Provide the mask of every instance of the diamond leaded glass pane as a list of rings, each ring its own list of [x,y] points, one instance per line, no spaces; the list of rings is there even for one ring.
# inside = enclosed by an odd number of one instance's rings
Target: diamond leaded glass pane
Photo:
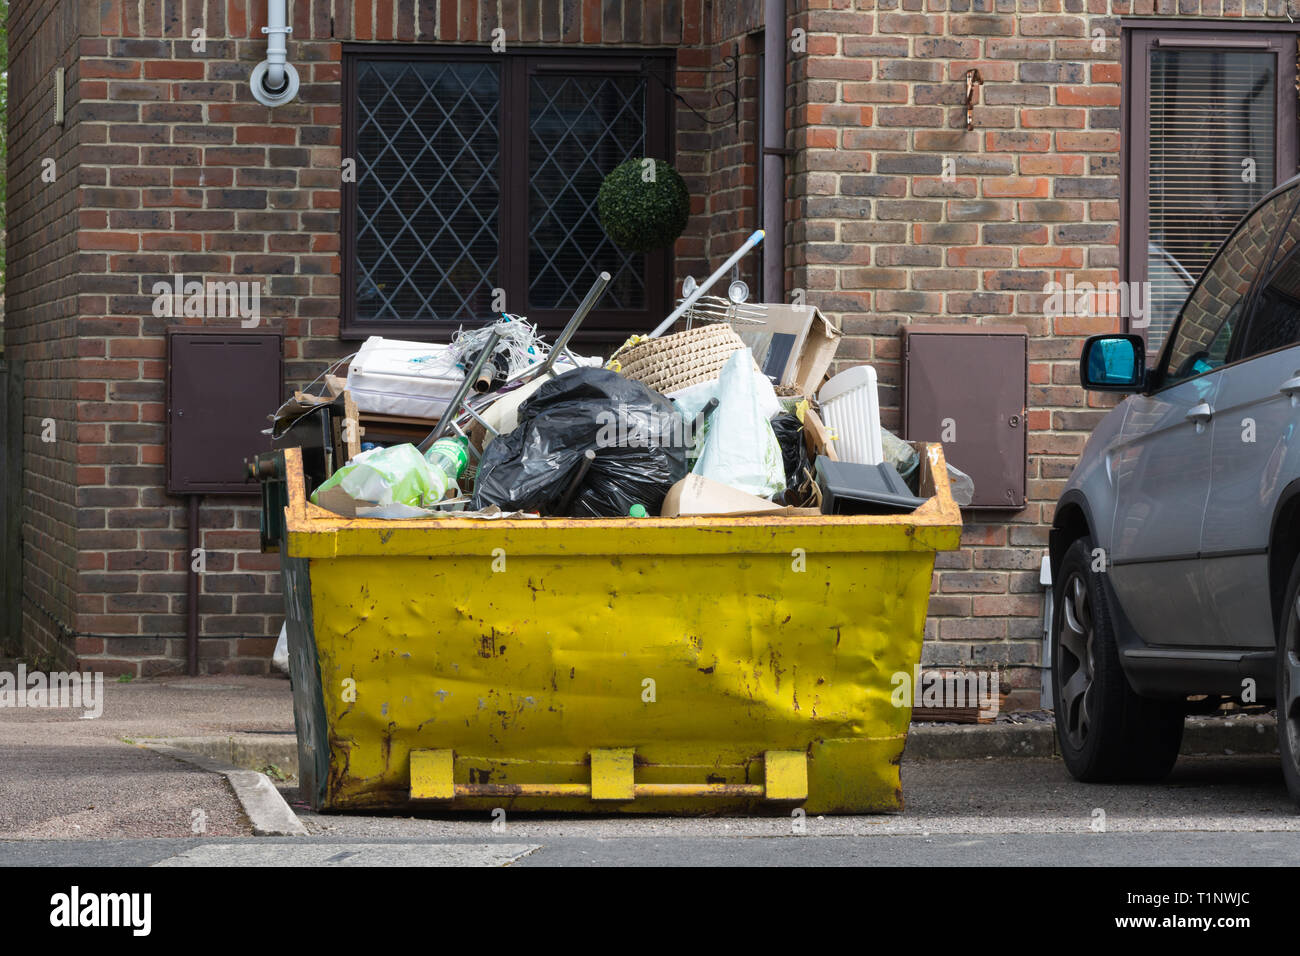
[[[492,288],[498,285],[499,127],[500,73],[495,64],[376,61],[359,63],[357,81],[357,183],[355,263],[356,319],[363,321],[460,323],[489,313]]]
[[[537,75],[531,79],[529,101],[529,303],[532,308],[575,308],[600,270],[608,270],[613,278],[600,305],[606,309],[640,309],[646,307],[644,255],[620,250],[605,234],[596,215],[596,195],[604,176],[627,158],[646,155],[645,81],[642,77],[585,75]]]

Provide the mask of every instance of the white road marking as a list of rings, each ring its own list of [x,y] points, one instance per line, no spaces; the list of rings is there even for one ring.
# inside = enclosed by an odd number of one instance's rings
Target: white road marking
[[[207,843],[153,864],[162,867],[187,866],[323,866],[362,867],[483,866],[498,867],[508,865],[540,847],[536,844],[454,843]]]

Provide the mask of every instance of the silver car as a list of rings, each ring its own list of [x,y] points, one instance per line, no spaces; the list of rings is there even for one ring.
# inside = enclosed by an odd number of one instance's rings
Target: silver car
[[[1232,698],[1249,703],[1276,702],[1281,759],[1288,791],[1300,802],[1300,656],[1300,340],[1300,180],[1299,176],[1272,191],[1245,217],[1215,255],[1185,302],[1157,360],[1148,368],[1141,336],[1095,335],[1083,345],[1080,379],[1087,389],[1131,393],[1096,427],[1056,507],[1050,541],[1055,600],[1050,656],[1060,750],[1072,775],[1084,781],[1153,780],[1166,775],[1177,758],[1186,713]]]

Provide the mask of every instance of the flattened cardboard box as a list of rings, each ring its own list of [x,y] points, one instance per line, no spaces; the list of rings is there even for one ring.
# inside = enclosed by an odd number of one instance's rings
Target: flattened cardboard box
[[[750,516],[760,515],[772,517],[821,515],[820,509],[784,507],[762,498],[735,489],[700,475],[690,474],[673,485],[666,496],[660,512],[661,517]]]
[[[778,303],[760,303],[755,307],[763,311],[763,325],[736,329],[742,340],[753,349],[761,367],[769,374],[776,374],[777,370],[769,367],[771,349],[782,355],[789,352],[780,371],[779,384],[796,387],[804,396],[812,396],[820,386],[834,358],[842,333],[815,306]]]

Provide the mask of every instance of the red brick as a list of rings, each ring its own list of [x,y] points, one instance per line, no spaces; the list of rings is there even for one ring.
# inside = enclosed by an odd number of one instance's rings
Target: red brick
[[[1055,90],[1057,103],[1063,106],[1102,106],[1119,107],[1121,100],[1121,92],[1119,86],[1057,86]]]
[[[1012,198],[1048,198],[1051,183],[1047,178],[1015,177],[982,178],[981,185],[984,197]]]

